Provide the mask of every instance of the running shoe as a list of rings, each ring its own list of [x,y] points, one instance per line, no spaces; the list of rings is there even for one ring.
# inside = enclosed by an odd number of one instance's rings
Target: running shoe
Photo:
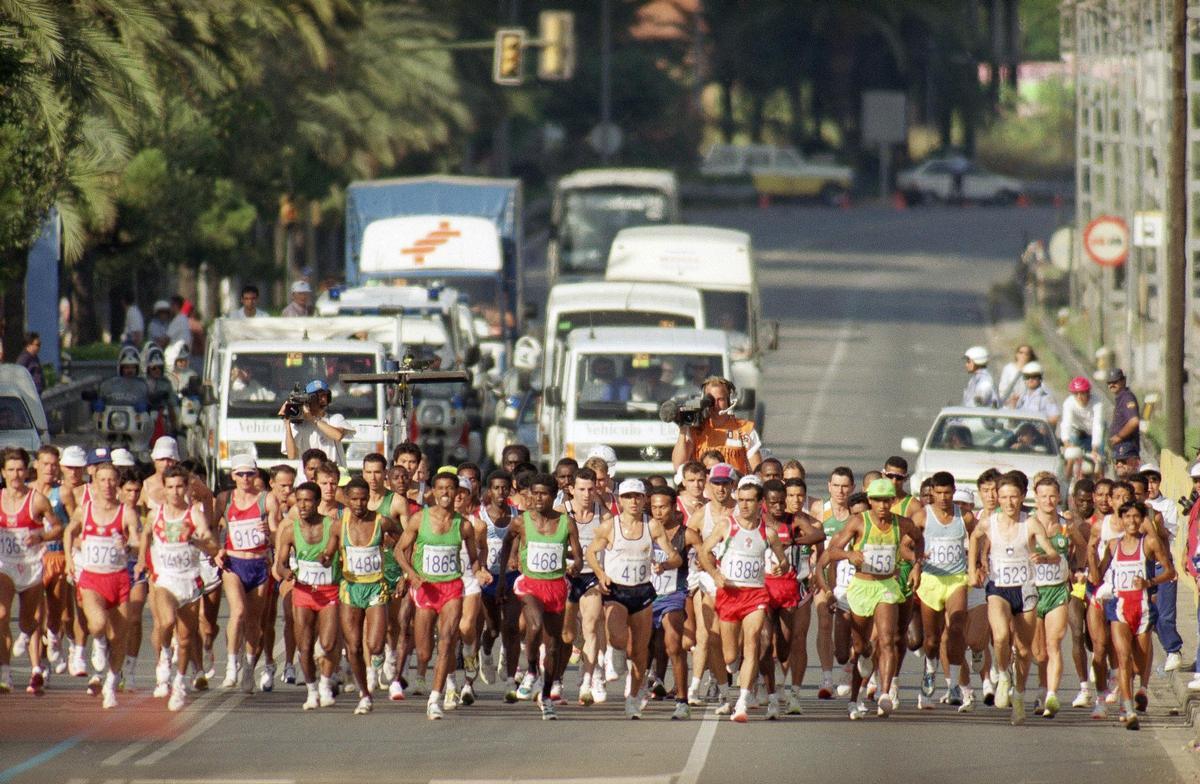
[[[737,723],[747,723],[748,719],[748,711],[747,700],[740,696],[730,716],[730,721]]]
[[[177,682],[172,688],[167,704],[168,711],[177,712],[183,709],[186,703],[186,690],[182,682]]]
[[[552,701],[544,701],[539,698],[538,703],[540,708],[542,721],[546,721],[557,720],[557,714],[554,705]]]
[[[444,718],[444,713],[440,705],[435,702],[427,703],[427,718],[430,720],[440,720]]]
[[[307,694],[307,698],[302,705],[302,711],[309,711],[317,709],[319,705],[318,691],[310,688]]]
[[[994,705],[998,708],[1003,709],[1009,707],[1011,694],[1011,685],[1006,673],[1002,674],[996,684],[995,697]]]
[[[1177,652],[1172,652],[1167,655],[1164,661],[1163,668],[1165,672],[1171,672],[1181,669],[1183,663],[1180,654]],[[14,649],[14,655],[18,655]]]
[[[463,687],[460,693],[460,700],[462,705],[467,706],[473,705],[476,699],[472,683],[466,683]]]
[[[518,695],[517,688],[514,682],[510,681],[509,686],[505,693],[505,702],[512,705],[518,701]]]
[[[11,650],[11,654],[13,658],[19,658],[24,656],[27,652],[30,639],[30,635],[22,631],[13,642]]]
[[[625,700],[625,707],[624,707],[626,718],[632,720],[637,720],[641,718],[641,710],[638,699],[635,697],[626,697]]]
[[[171,685],[166,681],[159,681],[156,685],[152,694],[154,698],[166,698],[170,696],[171,692]]]
[[[566,701],[563,696],[563,689],[561,681],[555,680],[551,687],[550,698],[552,703],[556,705],[565,705]]]
[[[240,668],[235,665],[232,665],[227,668],[226,674],[221,684],[221,688],[226,689],[231,689],[237,686],[241,679]]]
[[[484,651],[479,657],[480,660],[478,677],[486,685],[494,682],[497,674],[495,663],[491,654]]]
[[[794,692],[789,692],[787,696],[787,700],[786,715],[803,715],[803,710],[798,695]]]
[[[885,693],[880,696],[877,711],[877,715],[883,718],[889,717],[892,713],[894,709],[894,704],[890,693]]]
[[[594,679],[591,688],[590,696],[595,704],[604,704],[607,700],[607,690],[605,682],[601,679]]]
[[[94,638],[93,641],[91,655],[91,664],[93,671],[102,672],[108,667],[109,662],[107,641],[100,638]]]
[[[825,677],[822,681],[821,685],[818,690],[817,695],[818,699],[825,700],[829,700],[833,698],[834,689],[834,685],[831,678]]]
[[[1091,690],[1085,683],[1080,689],[1077,695],[1072,702],[1072,708],[1084,708],[1091,707],[1093,700],[1093,695]]]
[[[318,701],[320,707],[332,707],[335,703],[335,697],[333,693],[332,686],[327,680],[323,680],[318,687]]]
[[[767,720],[778,720],[780,716],[780,709],[779,700],[777,695],[772,694],[768,696],[767,701],[766,711],[765,715]]]
[[[86,677],[88,673],[87,667],[84,656],[84,650],[83,646],[72,643],[68,666],[68,671],[71,676],[76,677]]]
[[[963,698],[962,703],[958,708],[958,713],[968,713],[974,710],[975,701],[973,693],[973,690],[968,688],[963,690]]]
[[[1011,695],[1011,712],[1010,723],[1014,726],[1022,725],[1025,721],[1026,715],[1023,696],[1015,694]],[[999,706],[999,699],[997,703]]]
[[[1060,701],[1056,694],[1048,694],[1046,698],[1044,708],[1041,715],[1045,718],[1054,718],[1060,709]]]
[[[865,707],[862,703],[852,701],[848,703],[848,716],[851,721],[860,720],[864,718],[866,712]]]
[[[464,666],[463,668],[466,678],[473,680],[479,675],[479,656],[477,651],[469,654],[464,654],[463,658]]]
[[[45,690],[45,676],[40,668],[32,671],[29,684],[27,687],[27,693],[39,696],[43,695]]]
[[[89,696],[96,696],[100,694],[102,687],[102,680],[98,675],[94,675],[89,680],[86,689]],[[4,691],[3,679],[0,679],[0,692]],[[11,683],[9,683],[9,689],[11,689]]]
[[[115,684],[111,686],[106,685],[101,689],[102,703],[102,708],[107,709],[112,709],[117,707],[116,691]]]
[[[246,694],[252,694],[254,691],[254,675],[252,666],[243,666],[241,670],[241,680],[240,687],[242,692]]]
[[[660,700],[664,699],[668,693],[665,685],[662,680],[652,674],[652,683],[651,690],[656,700]]]
[[[983,699],[983,703],[987,706],[993,706],[995,702],[995,687],[990,678],[985,678],[982,685]]]
[[[409,695],[418,696],[428,694],[429,689],[425,678],[419,675],[418,675],[412,679],[410,687],[407,691]]]
[[[1128,719],[1125,723],[1125,728],[1128,730],[1133,730],[1135,731],[1140,729],[1140,723],[1136,712],[1129,715]]]
[[[1107,716],[1107,703],[1102,699],[1096,699],[1093,704],[1090,716],[1091,720],[1106,720]]]
[[[291,685],[295,685],[297,680],[295,668],[293,664],[289,663],[284,666],[284,683]]]
[[[1135,693],[1134,702],[1137,713],[1146,713],[1148,706],[1148,695],[1144,686]]]
[[[673,720],[686,720],[691,718],[689,702],[677,700],[675,708],[671,718]]]
[[[920,690],[921,694],[927,698],[932,697],[935,689],[935,679],[936,673],[926,669],[922,675]]]
[[[537,680],[536,676],[531,673],[526,673],[519,686],[516,692],[517,699],[521,701],[527,701],[533,698],[534,691],[534,687]]]
[[[373,707],[372,700],[369,696],[362,696],[358,702],[354,710],[354,715],[365,715],[371,712]]]
[[[404,689],[400,682],[393,680],[388,687],[388,694],[389,700],[396,701],[403,701],[405,698]]]
[[[266,664],[263,669],[262,675],[260,676],[259,687],[262,692],[272,692],[276,673],[276,669],[274,664]]]
[[[947,701],[950,706],[961,706],[963,702],[963,695],[961,687],[957,684],[953,684],[947,691]]]
[[[446,711],[451,711],[456,709],[460,703],[460,696],[457,688],[448,682],[443,702],[443,706]]]
[[[193,680],[192,688],[197,691],[206,691],[209,687],[209,682],[208,677],[204,671],[196,674]]]

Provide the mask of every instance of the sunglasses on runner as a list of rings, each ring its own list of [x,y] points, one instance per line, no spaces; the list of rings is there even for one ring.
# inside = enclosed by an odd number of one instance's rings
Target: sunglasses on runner
[[[907,479],[907,474],[896,472],[883,472],[883,476],[890,479],[895,480],[902,480]]]

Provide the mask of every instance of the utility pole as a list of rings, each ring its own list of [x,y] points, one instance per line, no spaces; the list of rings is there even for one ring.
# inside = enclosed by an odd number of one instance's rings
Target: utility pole
[[[1167,448],[1183,457],[1185,447],[1184,340],[1186,325],[1185,309],[1186,275],[1185,245],[1187,222],[1186,151],[1187,98],[1186,89],[1186,54],[1187,0],[1171,0],[1169,39],[1171,50],[1170,89],[1170,129],[1166,173],[1166,248],[1163,287],[1164,356],[1163,393]]]
[[[601,5],[601,85],[600,108],[600,124],[607,129],[611,125],[612,105],[612,94],[611,56],[612,42],[611,15],[611,0],[602,0]],[[607,164],[611,157],[606,148],[601,150],[601,161]]]

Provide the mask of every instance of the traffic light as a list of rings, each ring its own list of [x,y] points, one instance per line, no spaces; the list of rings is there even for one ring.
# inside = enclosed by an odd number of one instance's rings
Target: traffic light
[[[501,28],[495,34],[493,80],[496,84],[513,86],[522,84],[523,74],[523,52],[525,44],[525,28]]]
[[[575,39],[573,26],[574,14],[568,11],[542,11],[539,15],[539,37],[541,45],[538,64],[538,75],[540,79],[552,81],[568,80],[572,77],[575,66]]]

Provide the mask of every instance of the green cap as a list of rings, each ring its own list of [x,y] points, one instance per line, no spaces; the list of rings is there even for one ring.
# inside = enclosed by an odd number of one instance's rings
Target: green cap
[[[880,478],[871,482],[866,491],[868,498],[888,499],[896,497],[896,490],[893,482],[885,478]]]

